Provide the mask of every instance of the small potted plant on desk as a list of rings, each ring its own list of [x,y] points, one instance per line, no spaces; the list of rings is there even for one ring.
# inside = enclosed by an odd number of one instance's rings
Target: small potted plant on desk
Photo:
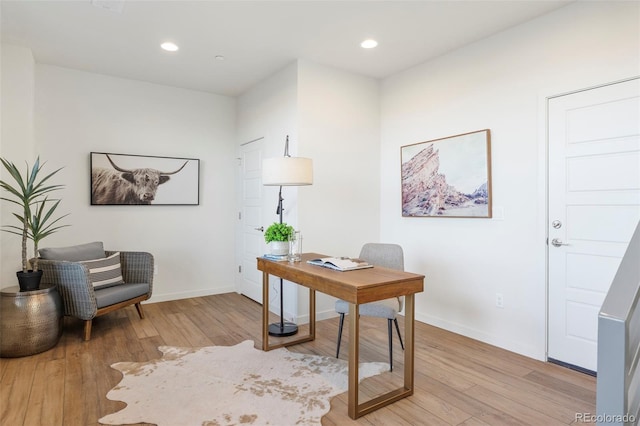
[[[14,182],[12,184],[4,180],[0,180],[0,187],[10,194],[6,197],[0,197],[0,199],[18,205],[21,213],[12,213],[21,225],[5,225],[2,230],[22,237],[21,249],[22,269],[16,273],[21,291],[35,290],[39,288],[42,271],[38,269],[38,261],[37,254],[39,241],[61,228],[70,225],[55,225],[67,214],[53,220],[52,216],[61,200],[48,198],[47,194],[63,188],[63,185],[49,184],[44,184],[61,169],[56,170],[43,177],[41,171],[44,164],[40,164],[39,156],[30,170],[28,163],[24,177],[15,165],[5,159],[0,160]],[[27,239],[33,240],[34,264],[30,266],[27,253]]]
[[[270,245],[270,251],[272,255],[283,256],[287,256],[289,249],[289,240],[294,231],[293,227],[285,223],[274,223],[266,229],[264,234],[265,242]]]

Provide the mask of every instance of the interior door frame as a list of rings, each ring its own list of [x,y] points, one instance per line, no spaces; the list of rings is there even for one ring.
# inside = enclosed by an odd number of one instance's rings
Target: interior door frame
[[[540,241],[543,245],[543,250],[540,251],[544,268],[543,272],[545,285],[545,337],[544,360],[548,362],[549,338],[549,287],[550,283],[549,270],[549,246],[548,242],[549,234],[549,157],[549,101],[555,98],[596,89],[640,78],[640,74],[636,76],[614,79],[605,83],[599,82],[593,82],[570,88],[547,88],[539,95],[538,106],[538,122],[539,148],[538,152],[539,176],[538,186],[539,190],[539,214],[540,220],[537,225],[537,233]]]
[[[243,294],[244,276],[240,269],[243,262],[244,254],[244,248],[242,243],[244,218],[241,216],[243,208],[243,170],[242,155],[244,147],[253,143],[266,140],[265,136],[261,136],[239,144],[236,148],[236,192],[236,203],[235,207],[236,211],[235,242],[235,259],[234,272],[235,276],[234,285],[236,293]]]

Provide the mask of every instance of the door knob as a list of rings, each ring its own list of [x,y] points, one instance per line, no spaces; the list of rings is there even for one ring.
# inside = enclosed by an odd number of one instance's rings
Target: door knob
[[[253,229],[260,231],[260,232],[264,232],[264,228],[262,225],[261,227],[255,228]]]
[[[552,238],[551,244],[556,247],[565,246],[571,245],[567,243],[563,243],[562,240],[558,239],[559,238],[554,238],[553,240]]]

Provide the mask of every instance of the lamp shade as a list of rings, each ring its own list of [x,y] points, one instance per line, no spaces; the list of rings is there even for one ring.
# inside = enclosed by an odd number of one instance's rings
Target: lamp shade
[[[311,185],[313,182],[313,171],[312,160],[308,158],[296,157],[290,157],[286,156],[282,157],[264,159],[262,165],[262,183],[266,186],[296,186]]]

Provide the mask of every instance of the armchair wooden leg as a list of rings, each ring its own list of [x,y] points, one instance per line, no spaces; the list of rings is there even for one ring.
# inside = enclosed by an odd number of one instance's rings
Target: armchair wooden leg
[[[144,315],[141,303],[136,303],[135,306],[140,318],[143,319],[145,318]]]
[[[85,341],[86,341],[90,340],[92,325],[92,320],[85,320],[84,323],[84,333],[83,337]]]

